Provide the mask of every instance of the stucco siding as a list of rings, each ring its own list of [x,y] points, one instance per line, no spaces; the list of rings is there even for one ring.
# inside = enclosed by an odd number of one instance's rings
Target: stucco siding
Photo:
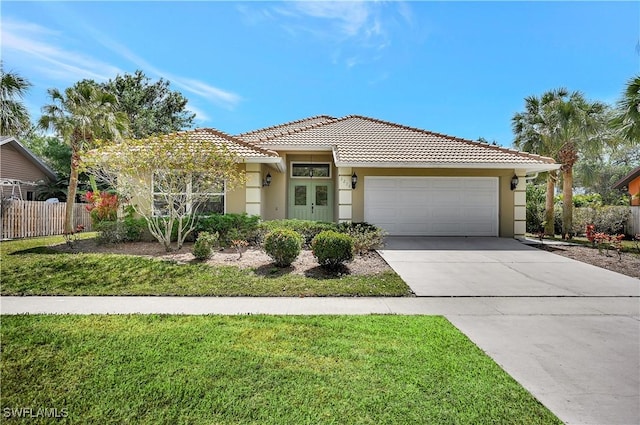
[[[271,167],[265,166],[267,167],[263,167],[263,173],[265,176],[268,172],[272,177],[271,185],[262,189],[263,193],[263,214],[262,219],[267,220],[286,219],[287,210],[286,208],[287,202],[287,174],[278,171]]]
[[[246,205],[246,191],[245,186],[246,185],[242,184],[237,186],[237,187],[227,191],[226,196],[226,213],[244,213]],[[238,164],[238,170],[242,173],[244,173],[246,168],[244,164]]]

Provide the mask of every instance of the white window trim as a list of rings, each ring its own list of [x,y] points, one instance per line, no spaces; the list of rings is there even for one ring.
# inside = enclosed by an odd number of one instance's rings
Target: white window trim
[[[290,178],[295,179],[323,179],[328,180],[332,179],[332,163],[330,162],[297,161],[292,161],[291,164]],[[295,165],[301,165],[299,164],[310,165],[328,165],[329,176],[325,177],[321,177],[315,176],[311,177],[307,176],[293,176],[293,172]]]
[[[155,184],[154,183],[154,176],[155,172],[151,172],[151,201],[152,217],[167,217],[162,215],[157,214],[155,206],[155,195],[165,195],[165,192],[158,192],[154,191]],[[215,196],[222,196],[223,200],[223,214],[226,214],[227,208],[227,197],[226,181],[223,182],[223,192],[208,193],[204,193],[212,197]],[[176,192],[172,194],[175,195],[185,194],[189,200],[192,186],[192,180],[191,178],[187,184],[186,192]],[[188,202],[186,207],[189,214],[191,214],[192,207],[190,202]]]

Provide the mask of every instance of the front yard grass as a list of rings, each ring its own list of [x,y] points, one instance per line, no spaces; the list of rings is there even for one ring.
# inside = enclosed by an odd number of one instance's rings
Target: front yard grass
[[[321,279],[292,274],[262,276],[249,269],[243,269],[233,266],[214,267],[197,263],[183,264],[143,257],[108,254],[74,254],[64,253],[51,249],[49,245],[63,242],[63,237],[47,237],[4,242],[0,243],[1,295],[165,295],[188,296],[409,296],[412,292],[397,274],[390,272],[367,276],[355,276],[347,275]],[[92,235],[80,235],[87,238]]]
[[[0,332],[2,344],[2,416],[25,407],[32,414],[57,408],[59,423],[230,424],[561,424],[559,420],[444,318],[425,316],[121,316],[3,316]],[[29,423],[49,423],[50,418],[28,418]]]

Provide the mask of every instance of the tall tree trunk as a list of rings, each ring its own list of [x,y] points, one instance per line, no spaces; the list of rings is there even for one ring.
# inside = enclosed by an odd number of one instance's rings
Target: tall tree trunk
[[[545,235],[549,236],[553,236],[555,232],[554,225],[554,205],[555,185],[557,173],[555,170],[548,172],[547,181],[546,199],[545,206],[545,222],[544,231]]]
[[[79,156],[78,152],[74,150],[72,153],[70,176],[67,196],[65,220],[65,225],[64,230],[65,234],[70,235],[75,232],[74,219],[74,207],[78,181],[78,176]]]
[[[573,194],[572,190],[573,182],[573,176],[572,167],[565,167],[563,170],[563,237],[572,235],[573,201]]]

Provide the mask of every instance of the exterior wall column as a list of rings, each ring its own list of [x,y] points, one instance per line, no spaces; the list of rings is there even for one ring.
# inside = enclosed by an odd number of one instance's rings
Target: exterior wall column
[[[246,198],[245,203],[245,212],[249,215],[261,215],[262,191],[261,164],[251,163],[246,163],[246,177],[245,192]]]
[[[524,238],[526,231],[526,171],[522,170],[515,170],[515,174],[518,178],[519,181],[517,186],[513,192],[514,200],[514,238]]]
[[[352,222],[352,187],[351,183],[352,167],[338,167],[338,222]]]

